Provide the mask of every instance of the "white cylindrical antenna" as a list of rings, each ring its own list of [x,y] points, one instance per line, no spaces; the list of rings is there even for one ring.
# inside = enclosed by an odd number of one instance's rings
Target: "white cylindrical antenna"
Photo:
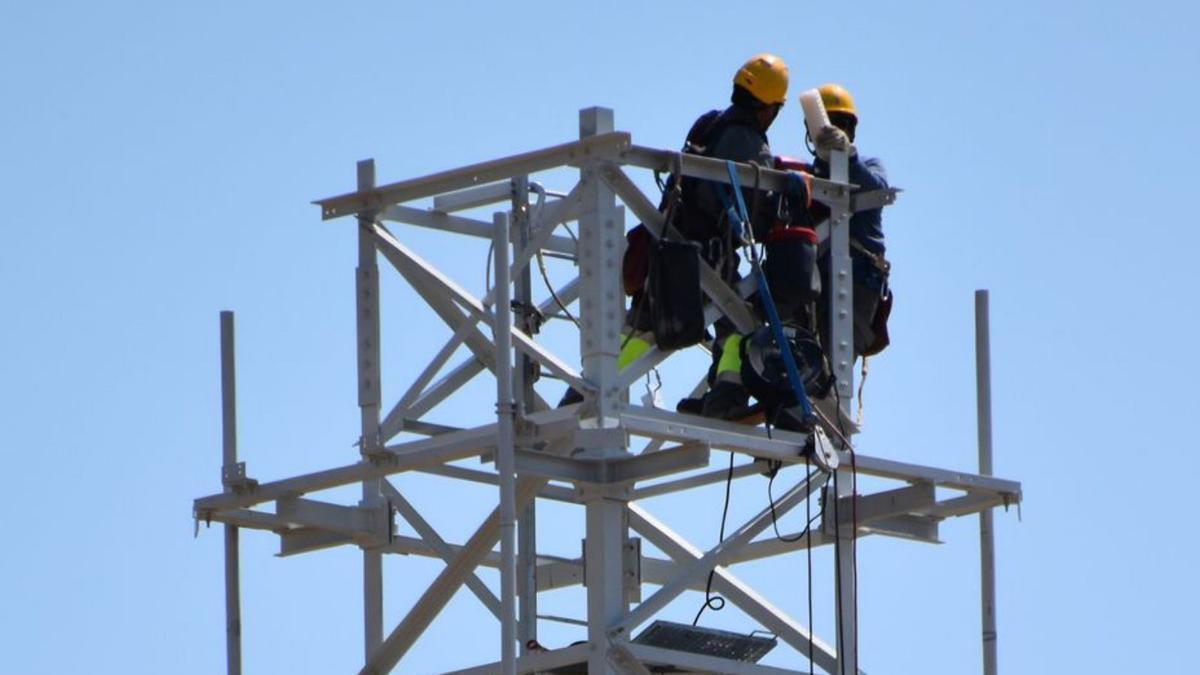
[[[815,138],[818,132],[831,124],[819,91],[815,89],[805,90],[800,95],[800,101],[804,114],[806,125],[809,135]]]

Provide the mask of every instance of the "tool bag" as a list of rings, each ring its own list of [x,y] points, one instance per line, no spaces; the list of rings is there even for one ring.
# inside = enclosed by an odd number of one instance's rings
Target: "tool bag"
[[[662,350],[674,350],[697,344],[705,338],[705,322],[703,308],[703,294],[700,281],[701,247],[697,242],[661,240],[650,245],[648,281],[647,285],[654,337],[657,347]]]
[[[817,236],[815,231],[807,227],[789,226],[773,228],[764,240],[765,254],[763,269],[779,314],[784,317],[794,316],[798,310],[816,301],[821,293],[820,269],[817,263]]]
[[[893,303],[893,295],[889,283],[891,264],[883,256],[870,251],[857,241],[851,240],[852,266],[854,277],[854,338],[856,355],[867,357],[880,353],[890,345],[888,323]]]

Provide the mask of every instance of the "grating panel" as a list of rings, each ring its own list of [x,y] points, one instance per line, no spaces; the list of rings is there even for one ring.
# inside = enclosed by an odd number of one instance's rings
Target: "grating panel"
[[[655,622],[635,638],[634,643],[738,661],[755,663],[768,653],[777,643],[776,639],[708,628],[703,628],[659,620]]]

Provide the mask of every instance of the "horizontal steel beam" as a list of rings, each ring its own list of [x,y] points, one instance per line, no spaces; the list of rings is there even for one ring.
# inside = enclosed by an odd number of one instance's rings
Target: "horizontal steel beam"
[[[855,521],[865,523],[894,516],[911,514],[930,507],[936,503],[935,488],[932,483],[921,482],[899,488],[871,494],[839,498],[839,519],[843,525]]]
[[[470,481],[483,484],[498,485],[498,477],[496,473],[476,470],[452,465],[442,465],[440,466],[419,469],[415,472]],[[581,504],[582,500],[573,488],[547,484],[538,491],[538,498],[547,499],[566,503]]]
[[[470,209],[502,201],[508,202],[513,196],[513,184],[510,180],[478,186],[447,194],[439,195],[434,198],[434,210],[446,213]]]
[[[853,464],[859,474],[904,480],[910,482],[925,481],[939,486],[968,491],[985,491],[1007,496],[1014,503],[1021,501],[1021,486],[1019,482],[964,472],[959,472],[863,455],[857,453]],[[850,462],[847,456],[843,461]]]
[[[392,474],[433,466],[456,460],[479,455],[492,448],[495,441],[495,423],[416,441],[388,446],[382,449],[372,461],[362,461],[352,464],[258,485],[255,489],[241,493],[221,493],[197,499],[194,504],[195,514],[202,519],[207,512],[247,507],[285,497],[295,496]]]
[[[516,450],[516,465],[519,474],[530,474],[564,481],[603,484],[627,483],[708,466],[710,454],[708,447],[697,444],[688,444],[649,454],[610,458],[563,457],[539,451]]]
[[[621,416],[622,426],[632,434],[681,442],[693,442],[706,443],[713,448],[731,450],[767,459],[775,459],[791,464],[803,461],[803,449],[807,440],[803,434],[775,430],[769,439],[765,431],[756,427],[691,415],[686,415],[637,406],[629,406]]]
[[[432,229],[483,238],[491,238],[492,224],[483,221],[400,205],[392,205],[379,214],[381,220],[396,222]],[[551,236],[540,246],[541,250],[570,255],[574,256],[576,248],[574,240],[564,236]]]
[[[314,201],[321,209],[322,219],[327,220],[357,213],[375,211],[397,204],[563,166],[575,166],[589,159],[610,157],[631,145],[630,134],[623,132],[612,132],[542,149],[381,186],[369,191],[349,193]]]
[[[634,145],[618,154],[620,163],[630,164],[660,172],[668,172],[681,162],[682,174],[730,185],[726,161],[694,154],[655,149]],[[829,204],[848,202],[850,190],[856,186],[810,176],[812,187],[812,197],[816,200]],[[784,191],[788,188],[789,172],[762,168],[757,171],[758,184],[762,190]],[[739,180],[747,188],[755,185],[756,166],[746,163],[734,163]]]
[[[869,523],[858,527],[859,537],[871,534],[881,535],[932,544],[940,544],[938,520],[930,517],[907,515],[899,515],[886,518],[874,519]]]
[[[734,479],[755,475],[762,475],[767,468],[765,461],[756,460],[734,467],[732,472],[728,469],[718,469],[687,477],[640,487],[634,490],[631,500],[634,501],[663,495],[724,481],[730,476]]]
[[[317,529],[365,539],[386,540],[390,527],[390,517],[386,524],[373,522],[374,516],[381,510],[335,504],[296,497],[284,497],[276,501],[276,515],[293,526]]]

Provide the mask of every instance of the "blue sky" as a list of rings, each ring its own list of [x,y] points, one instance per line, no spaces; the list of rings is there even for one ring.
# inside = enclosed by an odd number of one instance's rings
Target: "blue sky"
[[[885,217],[897,296],[891,349],[871,364],[862,452],[965,471],[975,467],[971,291],[992,289],[996,472],[1025,484],[1023,513],[997,514],[1000,661],[1005,673],[1184,672],[1198,594],[1187,522],[1199,462],[1185,426],[1195,407],[1194,217],[1189,202],[1200,144],[1195,5],[1183,2],[860,3],[835,9],[808,3],[531,3],[522,3],[131,3],[9,2],[0,7],[0,188],[6,244],[0,247],[0,404],[7,483],[0,504],[7,544],[0,560],[0,633],[8,672],[219,672],[224,661],[220,530],[192,537],[191,499],[219,490],[218,311],[237,311],[241,454],[255,478],[270,479],[353,461],[358,415],[355,398],[352,221],[321,222],[311,200],[353,189],[355,160],[374,156],[381,181],[391,181],[570,140],[581,108],[604,104],[640,145],[675,148],[696,115],[725,103],[733,70],[756,51],[775,51],[791,65],[793,92],[835,79],[853,90],[862,111],[859,148],[884,160],[903,198]],[[860,547],[862,660],[870,673],[973,673],[978,663],[976,524],[962,518],[942,525],[942,547],[868,538]],[[280,560],[270,534],[242,537],[246,672],[347,672],[360,658],[359,554],[351,548]],[[462,593],[397,671],[420,673],[486,661],[498,654],[498,631],[474,598]],[[447,336],[408,290],[385,280],[385,394],[397,395]],[[406,476],[396,481],[449,539],[462,540],[494,494]],[[476,292],[483,286],[484,248],[402,228],[403,238]],[[703,546],[716,543],[720,489],[649,506]],[[738,569],[786,610],[803,614],[802,557]],[[387,621],[396,622],[440,564],[407,558],[387,561]],[[491,384],[481,380],[441,419],[486,422],[492,409]],[[803,154],[800,112],[793,99],[770,132],[777,153]],[[546,547],[563,555],[578,551],[578,513],[547,507],[545,521],[563,529]],[[745,518],[765,505],[765,484],[735,483],[731,513]],[[663,371],[671,401],[704,362],[685,355]],[[746,632],[757,626],[731,610],[705,616],[710,625]],[[581,615],[580,596],[562,592],[544,601],[555,613]],[[690,619],[700,599],[690,594],[669,610],[669,618]],[[551,646],[580,639],[574,628],[547,627]],[[818,579],[818,610],[829,606],[829,574]],[[771,663],[798,666],[782,648]]]

